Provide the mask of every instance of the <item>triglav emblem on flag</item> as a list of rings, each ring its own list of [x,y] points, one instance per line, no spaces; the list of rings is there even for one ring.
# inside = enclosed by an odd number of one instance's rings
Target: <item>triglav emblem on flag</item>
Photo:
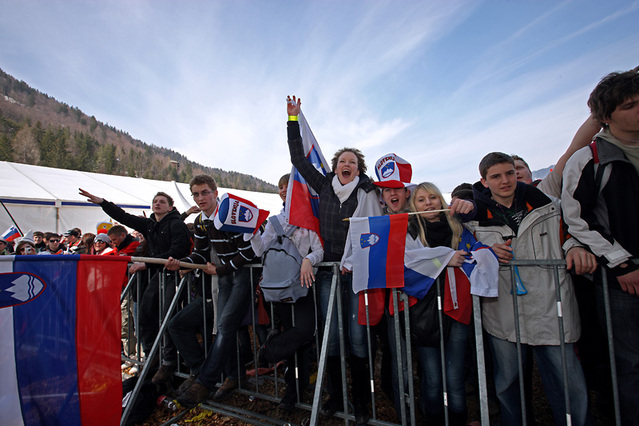
[[[360,242],[361,248],[365,248],[370,247],[376,244],[380,239],[378,235],[373,233],[365,233],[360,235]]]
[[[38,297],[44,289],[46,285],[40,278],[32,274],[26,273],[9,273],[7,274],[0,274],[0,308],[14,306],[26,303]]]

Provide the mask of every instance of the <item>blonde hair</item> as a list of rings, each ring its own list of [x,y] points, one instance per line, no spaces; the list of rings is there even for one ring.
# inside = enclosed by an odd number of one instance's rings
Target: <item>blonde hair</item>
[[[429,194],[433,194],[437,196],[441,203],[442,209],[446,209],[449,207],[438,187],[432,183],[428,182],[424,182],[416,186],[412,192],[409,201],[409,209],[414,212],[417,211],[415,204],[415,198],[418,191],[422,190]],[[451,247],[456,251],[463,231],[463,227],[459,220],[451,215],[448,210],[444,215],[452,232]],[[420,240],[424,246],[428,246],[426,235],[426,228],[424,223],[425,219],[420,216],[422,215],[417,215],[417,222],[419,226],[419,236]]]

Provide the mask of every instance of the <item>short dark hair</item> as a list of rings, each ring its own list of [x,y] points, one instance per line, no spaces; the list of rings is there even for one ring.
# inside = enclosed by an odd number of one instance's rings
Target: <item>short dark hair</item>
[[[453,189],[451,193],[451,198],[457,198],[465,200],[473,200],[474,198],[472,187],[472,184],[468,183],[462,183]]]
[[[41,231],[37,231],[33,232],[33,234],[34,237],[37,237],[35,236],[44,237],[44,233]]]
[[[527,162],[521,157],[513,154],[512,156],[511,154],[512,159],[515,161],[519,160],[520,161],[524,164],[529,171],[531,171],[531,170]]]
[[[614,72],[607,75],[602,79],[591,93],[587,103],[590,109],[592,114],[602,125],[606,126],[604,121],[610,119],[611,115],[620,104],[639,93],[639,73],[636,68],[625,72]]]
[[[364,156],[360,150],[353,148],[344,147],[335,153],[331,163],[333,173],[335,171],[337,166],[338,160],[341,155],[346,152],[350,152],[354,154],[357,158],[358,162],[358,170],[362,175],[366,173],[367,167],[365,163]]]
[[[290,177],[290,173],[287,173],[280,178],[278,182],[278,188],[288,184]]]
[[[486,179],[487,172],[489,168],[495,165],[504,163],[508,163],[514,166],[514,162],[513,158],[509,155],[502,152],[491,152],[482,158],[479,164],[479,171],[482,178]]]
[[[128,233],[125,227],[121,225],[114,225],[107,231],[107,235],[112,236],[110,235],[115,235],[128,234]]]
[[[200,174],[195,176],[190,180],[189,184],[189,188],[190,188],[194,185],[207,185],[211,188],[212,192],[217,190],[217,185],[213,177],[209,175],[204,174]]]
[[[174,201],[172,197],[166,193],[161,191],[157,193],[154,195],[153,200],[159,196],[165,197],[167,200],[169,204],[169,206],[173,207],[174,205]]]

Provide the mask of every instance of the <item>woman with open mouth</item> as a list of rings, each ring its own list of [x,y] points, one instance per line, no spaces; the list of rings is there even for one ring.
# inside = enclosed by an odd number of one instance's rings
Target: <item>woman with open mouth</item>
[[[336,152],[332,160],[332,171],[325,176],[315,168],[305,155],[298,120],[302,100],[292,97],[287,97],[288,129],[288,142],[292,163],[309,185],[319,196],[319,211],[320,235],[324,243],[324,262],[340,262],[344,253],[349,223],[343,220],[354,216],[376,216],[382,213],[377,190],[371,179],[365,174],[367,169],[362,153],[356,148],[343,148]],[[342,267],[342,272],[339,278],[339,289],[342,293],[343,310],[347,325],[345,332],[346,349],[351,351],[349,357],[352,382],[352,391],[356,424],[364,424],[369,420],[368,403],[371,393],[365,325],[358,325],[358,311],[359,295],[352,292],[352,276],[347,267]],[[322,406],[320,414],[329,417],[334,415],[337,410],[344,411],[337,321],[333,319],[330,330],[327,367],[330,387],[330,397]],[[327,311],[333,274],[332,269],[320,267],[316,279],[321,319],[324,324]]]

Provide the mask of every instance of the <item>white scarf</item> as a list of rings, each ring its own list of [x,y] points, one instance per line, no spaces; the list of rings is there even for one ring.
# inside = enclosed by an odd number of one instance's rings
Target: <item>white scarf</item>
[[[347,200],[357,186],[359,182],[359,176],[356,176],[354,180],[344,185],[341,184],[337,175],[335,175],[332,181],[332,186],[334,191],[341,203]]]

